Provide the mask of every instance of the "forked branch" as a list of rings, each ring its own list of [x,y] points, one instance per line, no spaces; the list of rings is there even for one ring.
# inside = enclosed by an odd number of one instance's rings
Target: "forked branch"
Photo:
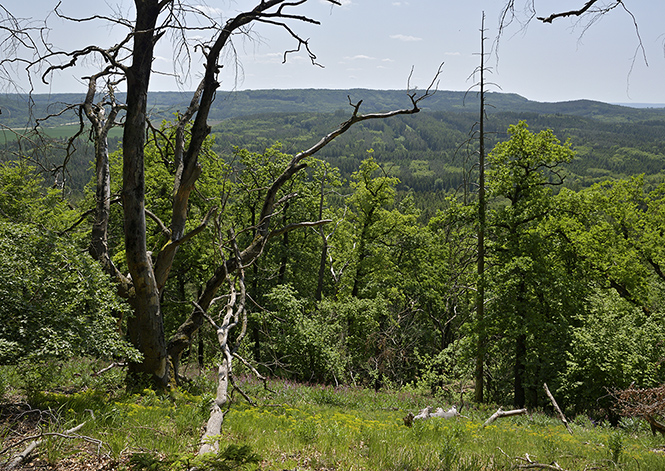
[[[582,8],[575,10],[571,10],[557,13],[553,13],[547,17],[537,17],[537,19],[545,23],[552,23],[555,19],[564,17],[575,16],[581,16],[589,10],[599,0],[589,0]],[[600,12],[605,12],[611,10],[617,6],[622,2],[619,0],[617,0],[614,4],[608,7],[602,8]]]

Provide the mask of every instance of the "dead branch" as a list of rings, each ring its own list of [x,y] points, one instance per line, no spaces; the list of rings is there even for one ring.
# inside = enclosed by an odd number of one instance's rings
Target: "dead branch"
[[[589,0],[581,9],[575,10],[565,11],[567,12],[554,13],[546,17],[538,17],[537,19],[545,23],[552,23],[553,20],[557,18],[572,16],[580,16],[590,9],[598,0]]]
[[[526,464],[518,464],[514,466],[518,469],[547,469],[559,471],[566,471],[562,468],[556,462],[552,462],[552,464],[545,464],[536,462],[532,460],[528,453],[526,453],[524,458],[519,456],[514,458],[509,456],[508,454],[499,447],[497,447],[500,452],[507,458],[513,460],[524,462]]]
[[[160,231],[165,237],[170,238],[171,236],[171,230],[162,222],[160,218],[151,211],[150,210],[146,208],[145,210],[145,214],[157,224],[160,230]]]
[[[544,23],[552,23],[555,19],[564,17],[575,16],[581,16],[585,14],[598,0],[590,0],[581,8],[576,10],[564,11],[566,12],[553,13],[547,17],[537,17],[538,20]],[[616,0],[614,3],[608,6],[595,10],[598,13],[603,14],[610,11],[618,6],[622,5],[621,0]]]
[[[257,406],[256,402],[249,397],[242,389],[239,385],[237,385],[233,377],[234,376],[229,376],[229,380],[234,389],[234,390],[238,391],[249,404],[255,407]]]
[[[539,463],[532,460],[528,453],[527,453],[524,458],[520,457],[516,457],[515,460],[524,461],[524,464],[517,464],[515,468],[522,469],[544,469],[560,471],[566,471],[562,468],[556,462],[552,462],[552,464]]]
[[[548,397],[552,403],[560,418],[563,423],[568,431],[572,435],[573,433],[571,429],[565,416],[558,405],[555,399],[551,393],[546,383],[544,383],[544,389]]]
[[[407,427],[411,427],[415,420],[423,420],[436,417],[441,418],[448,419],[461,416],[454,405],[450,409],[446,410],[438,408],[434,411],[432,407],[428,406],[423,409],[415,416],[411,413],[407,414],[403,419],[404,423]]]
[[[521,409],[505,411],[500,406],[499,409],[491,416],[486,421],[481,428],[485,428],[497,419],[500,418],[513,416],[520,415],[527,413],[527,409]]]
[[[657,431],[665,436],[665,425],[656,420],[656,416],[663,416],[665,413],[665,385],[654,388],[635,388],[632,383],[629,388],[622,390],[617,390],[610,392],[616,402],[616,408],[620,415],[628,417],[639,417],[643,418],[650,424],[652,433],[655,435]]]
[[[106,367],[96,372],[92,373],[93,378],[94,377],[99,376],[104,373],[111,370],[111,369],[119,367],[121,368],[127,366],[127,362],[114,362],[112,363]]]
[[[43,432],[37,435],[24,438],[4,449],[3,452],[7,451],[9,448],[17,446],[30,440],[33,440],[24,450],[13,457],[5,469],[10,470],[15,469],[20,466],[23,462],[42,442],[42,438],[48,436],[54,436],[69,439],[82,439],[86,441],[97,445],[99,450],[105,443],[97,439],[91,437],[75,434],[86,424],[84,422],[62,433],[54,432]]]
[[[348,96],[349,104],[353,109],[352,116],[335,130],[325,136],[313,146],[295,156],[294,161],[299,162],[305,158],[313,155],[328,144],[337,137],[347,131],[350,127],[359,122],[372,119],[383,119],[399,115],[412,114],[418,113],[420,109],[418,105],[423,100],[435,94],[437,89],[438,79],[442,72],[443,62],[439,67],[432,81],[426,90],[420,95],[416,92],[407,91],[407,94],[412,104],[411,108],[400,109],[387,112],[371,113],[363,115],[358,113],[363,100],[353,103]]]
[[[332,219],[325,219],[323,220],[310,222],[306,222],[292,223],[279,229],[274,230],[270,232],[268,238],[273,238],[296,229],[304,227],[316,227],[332,222]]]

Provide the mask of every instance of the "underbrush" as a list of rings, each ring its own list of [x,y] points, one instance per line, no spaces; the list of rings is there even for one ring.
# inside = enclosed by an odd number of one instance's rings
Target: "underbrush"
[[[601,469],[616,470],[665,470],[664,439],[650,434],[647,426],[637,419],[624,419],[620,428],[594,424],[583,416],[571,421],[571,435],[560,422],[542,413],[500,419],[483,429],[483,423],[495,410],[495,406],[465,407],[460,418],[417,420],[410,429],[404,425],[403,417],[426,406],[449,407],[415,390],[376,391],[361,388],[306,385],[274,379],[265,384],[249,379],[240,379],[236,382],[258,405],[252,406],[235,393],[220,436],[220,453],[202,460],[194,458],[208,413],[214,385],[201,376],[187,388],[160,394],[150,390],[131,395],[124,393],[119,383],[90,378],[89,384],[74,373],[69,386],[50,389],[23,386],[21,397],[15,387],[27,375],[2,368],[4,398],[2,410],[0,466],[28,444],[20,438],[42,434],[43,443],[36,452],[41,460],[52,465],[66,461],[92,462],[105,460],[107,469],[144,470],[216,469],[319,470],[438,470],[461,471],[528,468],[578,470]],[[63,432],[85,422],[75,436],[63,437]]]

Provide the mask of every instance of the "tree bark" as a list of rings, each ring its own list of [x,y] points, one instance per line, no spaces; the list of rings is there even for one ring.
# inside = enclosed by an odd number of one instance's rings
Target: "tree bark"
[[[158,38],[154,29],[161,9],[157,0],[135,0],[136,20],[133,38],[132,65],[127,70],[127,110],[123,136],[123,184],[122,195],[124,215],[124,227],[126,258],[133,285],[130,301],[134,314],[128,322],[128,332],[131,343],[144,355],[142,363],[130,363],[129,375],[147,374],[155,384],[163,387],[169,383],[163,321],[160,307],[159,292],[152,265],[146,246],[144,149],[145,145],[147,99],[155,43]]]
[[[515,342],[515,353],[514,376],[514,406],[517,408],[523,408],[525,404],[526,398],[524,380],[526,369],[525,363],[527,350],[526,349],[526,334],[519,334]]]

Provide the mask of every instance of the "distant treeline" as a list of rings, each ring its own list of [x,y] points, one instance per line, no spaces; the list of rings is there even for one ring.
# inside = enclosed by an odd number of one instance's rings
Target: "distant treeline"
[[[266,90],[220,91],[210,113],[210,120],[223,120],[235,117],[268,113],[330,113],[340,110],[350,110],[349,99],[353,102],[363,101],[362,110],[368,112],[410,107],[411,103],[405,90],[380,90],[360,89],[340,90],[318,89],[292,89],[288,90]],[[491,114],[505,112],[571,115],[620,122],[634,122],[652,119],[665,120],[665,108],[656,109],[648,108],[637,109],[587,100],[581,100],[553,103],[543,103],[529,100],[516,94],[498,93],[487,93],[488,105],[487,112]],[[0,124],[13,128],[26,126],[33,122],[32,115],[41,118],[49,114],[55,115],[41,125],[46,126],[55,126],[78,121],[76,114],[72,111],[56,116],[68,105],[81,102],[85,96],[81,94],[37,94],[32,96],[13,94],[0,95]],[[476,93],[449,91],[438,91],[420,105],[424,111],[472,111],[478,108],[478,97]],[[149,112],[154,120],[171,119],[174,113],[182,110],[190,103],[192,92],[152,92],[149,98]],[[125,97],[123,93],[117,93],[117,99],[122,102]]]
[[[371,150],[374,157],[388,173],[399,178],[400,192],[415,191],[422,209],[435,207],[444,195],[463,187],[465,182],[474,179],[477,143],[473,136],[478,118],[476,93],[440,91],[424,103],[422,112],[416,115],[362,123],[324,149],[319,156],[340,169],[342,176],[348,179]],[[562,140],[569,139],[577,154],[575,160],[567,167],[566,186],[578,189],[612,177],[620,178],[643,173],[653,180],[661,179],[665,166],[665,109],[636,109],[584,100],[559,103],[537,103],[513,94],[491,93],[488,97],[487,148],[506,138],[506,131],[509,125],[525,119],[533,131],[549,128]],[[348,118],[350,111],[349,100],[363,100],[362,113],[411,106],[405,91],[357,90],[258,90],[254,91],[220,92],[211,116],[213,120],[214,151],[231,160],[234,147],[261,152],[279,141],[284,153],[295,153],[308,147]],[[29,125],[30,105],[36,117],[47,112],[55,113],[66,103],[72,103],[83,98],[73,94],[33,96],[31,102],[17,95],[0,96],[0,123],[9,128]],[[70,158],[65,179],[73,193],[80,193],[90,178],[91,145],[79,141],[76,152]],[[78,117],[72,111],[44,124],[58,127],[47,130],[54,139],[48,150],[50,162],[46,166],[56,165],[67,153],[63,137],[74,133]],[[184,109],[189,93],[164,92],[152,94],[151,108],[155,123],[172,118],[175,111]],[[3,159],[11,158],[20,146],[23,153],[29,150],[30,142],[13,142],[6,136]],[[111,133],[111,150],[119,148],[120,132]],[[35,160],[44,159],[42,151]]]

